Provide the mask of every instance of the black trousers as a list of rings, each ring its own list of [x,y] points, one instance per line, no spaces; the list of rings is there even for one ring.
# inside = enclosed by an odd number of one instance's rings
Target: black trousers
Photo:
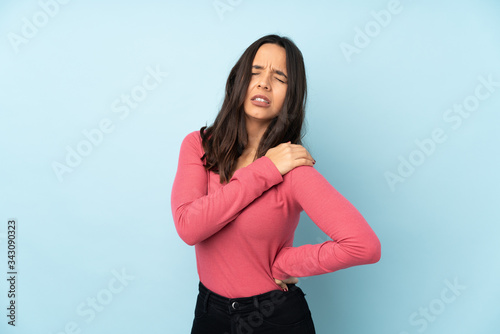
[[[262,334],[266,333],[279,334],[316,334],[310,311],[303,290],[294,284],[288,284],[289,291],[274,290],[263,294],[241,298],[227,298],[217,294],[207,288],[200,281],[191,334]]]

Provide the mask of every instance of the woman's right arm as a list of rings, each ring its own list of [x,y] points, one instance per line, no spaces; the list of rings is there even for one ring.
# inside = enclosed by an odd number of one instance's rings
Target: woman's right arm
[[[189,245],[194,245],[213,235],[230,222],[235,219],[239,212],[270,187],[283,181],[282,173],[268,156],[262,156],[247,166],[235,171],[229,183],[223,185],[211,194],[207,194],[208,174],[203,165],[201,158],[204,153],[201,143],[200,131],[193,131],[184,138],[181,145],[177,170],[171,191],[171,208],[176,229],[181,239]]]

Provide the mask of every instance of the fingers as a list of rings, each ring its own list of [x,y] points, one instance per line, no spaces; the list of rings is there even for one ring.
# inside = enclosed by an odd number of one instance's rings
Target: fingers
[[[275,280],[276,284],[280,286],[283,291],[288,291],[288,287],[287,286],[283,281],[276,279]]]
[[[316,161],[306,158],[302,158],[298,159],[295,159],[293,163],[293,168],[304,165],[313,166],[314,166],[315,162]]]
[[[286,143],[282,143],[282,145],[285,145],[289,147],[292,153],[293,154],[297,155],[296,159],[294,160],[304,159],[308,160],[309,161],[304,161],[302,160],[300,164],[298,165],[301,165],[305,163],[307,164],[314,165],[316,161],[315,160],[311,155],[307,149],[301,145],[297,144],[291,144],[290,141]],[[310,161],[311,163],[308,162]]]
[[[282,281],[285,283],[290,284],[297,284],[299,280],[297,279],[299,278],[295,277],[292,276],[290,277],[287,279]]]
[[[315,162],[314,158],[311,155],[302,145],[296,144],[292,144],[290,142],[286,143],[282,143],[279,145],[268,150],[265,155],[273,162],[278,169],[282,176],[291,170],[299,166],[306,165],[310,166],[314,166]]]

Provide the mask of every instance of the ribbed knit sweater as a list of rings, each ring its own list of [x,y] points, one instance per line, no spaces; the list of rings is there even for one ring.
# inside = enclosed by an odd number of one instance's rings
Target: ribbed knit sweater
[[[189,245],[194,245],[195,249],[199,279],[208,288],[216,293],[229,298],[246,297],[280,289],[273,279],[285,279],[291,276],[299,277],[319,275],[358,265],[374,263],[380,259],[381,249],[379,239],[358,210],[343,196],[312,166],[298,166],[282,176],[272,161],[266,156],[260,157],[247,166],[236,170],[228,183],[220,184],[219,175],[205,170],[201,158],[204,154],[199,131],[193,131],[183,139],[180,149],[178,165],[171,193],[171,208],[176,229],[181,239]],[[293,247],[294,235],[302,210],[325,233],[333,240]]]

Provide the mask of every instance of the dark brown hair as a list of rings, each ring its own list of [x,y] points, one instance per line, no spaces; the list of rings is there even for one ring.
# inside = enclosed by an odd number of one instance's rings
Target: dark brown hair
[[[307,92],[305,68],[302,53],[290,39],[276,35],[267,35],[252,43],[245,51],[232,69],[226,82],[225,97],[221,108],[214,122],[210,127],[204,126],[200,129],[200,133],[205,154],[201,159],[206,158],[205,169],[211,170],[220,175],[220,183],[228,182],[238,159],[247,145],[248,138],[247,134],[243,107],[246,94],[251,77],[252,64],[259,47],[267,43],[275,44],[284,48],[286,52],[286,67],[288,78],[288,83],[285,100],[281,111],[270,123],[259,144],[256,155],[256,159],[264,156],[268,150],[284,142],[302,145],[302,125],[304,121]]]

